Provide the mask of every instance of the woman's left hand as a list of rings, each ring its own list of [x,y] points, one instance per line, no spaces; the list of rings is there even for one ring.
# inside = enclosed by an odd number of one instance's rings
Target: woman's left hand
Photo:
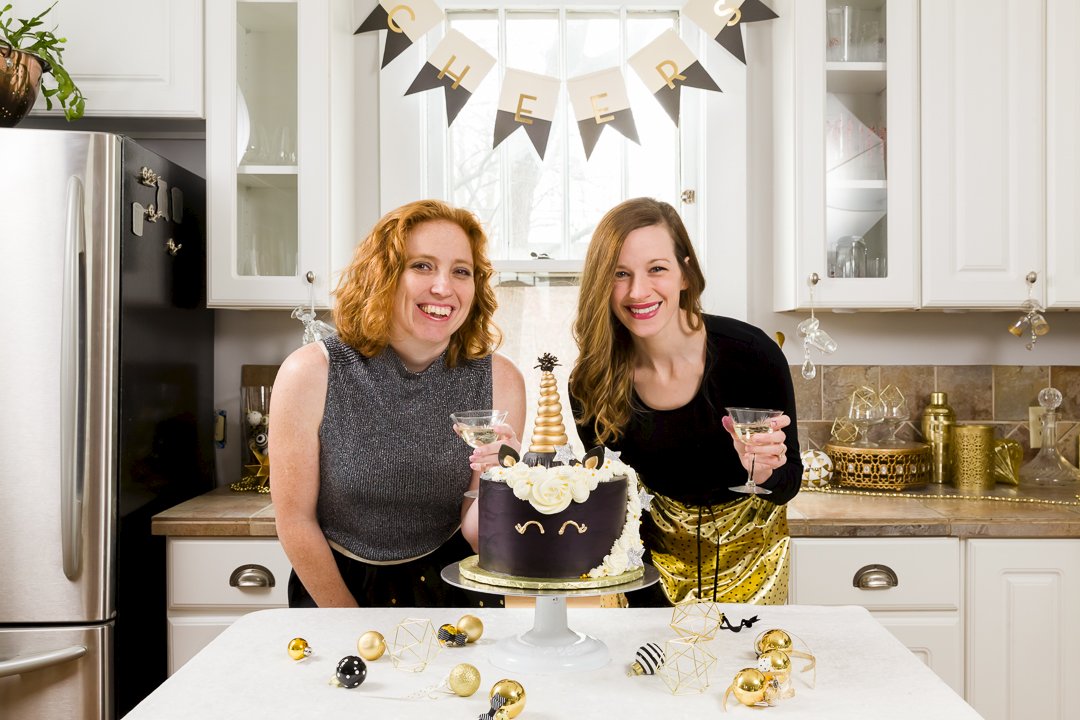
[[[742,442],[735,433],[733,422],[730,416],[723,417],[722,424],[731,436],[744,469],[749,473],[753,467],[753,479],[756,484],[760,485],[770,478],[774,470],[784,465],[787,461],[786,456],[787,448],[785,444],[786,436],[782,429],[791,424],[791,418],[785,414],[771,420],[772,431],[754,435],[749,443]]]
[[[488,469],[499,465],[499,450],[504,445],[511,445],[520,455],[521,443],[513,429],[509,424],[501,424],[494,427],[498,435],[497,441],[475,448],[469,459],[471,468],[482,473]]]

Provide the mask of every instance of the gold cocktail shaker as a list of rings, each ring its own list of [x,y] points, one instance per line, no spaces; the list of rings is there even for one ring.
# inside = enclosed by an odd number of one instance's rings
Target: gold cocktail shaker
[[[930,482],[935,483],[951,482],[951,449],[953,430],[956,420],[955,411],[947,404],[947,395],[944,391],[931,392],[930,403],[925,409],[922,416],[921,428],[924,441],[931,446],[932,458]]]

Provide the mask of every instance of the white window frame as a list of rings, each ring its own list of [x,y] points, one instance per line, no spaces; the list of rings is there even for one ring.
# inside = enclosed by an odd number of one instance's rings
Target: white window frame
[[[695,203],[680,202],[680,212],[708,278],[704,307],[736,317],[747,316],[747,76],[750,71],[687,19],[679,19],[680,34],[723,90],[723,94],[688,88],[681,96],[680,124],[682,131],[681,155],[682,189],[695,192]],[[434,31],[420,39],[379,72],[379,188],[373,189],[378,195],[381,214],[419,198],[432,197],[445,199],[444,165],[437,161],[445,128],[445,110],[441,92],[431,91],[404,96],[406,90],[443,33]],[[683,0],[624,0],[612,3],[565,0],[555,7],[533,0],[447,0],[441,3],[445,10],[529,10],[550,12],[553,8],[582,11],[680,10]],[[576,273],[582,271],[582,260],[509,260],[494,262],[499,272]],[[628,83],[641,82],[627,64],[622,69]],[[496,69],[483,82],[501,82]],[[441,132],[432,134],[431,127],[437,120]],[[567,103],[565,82],[561,90]],[[381,58],[383,37],[378,42]],[[747,39],[748,56],[753,49]]]

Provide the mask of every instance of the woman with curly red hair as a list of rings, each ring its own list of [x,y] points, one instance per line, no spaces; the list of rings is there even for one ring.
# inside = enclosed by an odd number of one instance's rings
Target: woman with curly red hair
[[[358,247],[335,292],[334,320],[339,334],[296,350],[283,362],[273,386],[270,453],[274,460],[271,486],[278,534],[294,569],[289,585],[290,607],[346,607],[387,605],[448,606],[472,604],[471,597],[441,582],[440,568],[472,554],[477,532],[475,503],[463,494],[478,487],[479,473],[497,462],[497,448],[504,443],[517,444],[524,425],[525,395],[522,375],[508,359],[494,352],[502,338],[492,321],[496,303],[490,280],[494,272],[486,254],[487,238],[475,215],[433,199],[407,204],[383,216]],[[510,413],[497,441],[472,451],[455,433],[448,416],[452,411],[497,407]]]

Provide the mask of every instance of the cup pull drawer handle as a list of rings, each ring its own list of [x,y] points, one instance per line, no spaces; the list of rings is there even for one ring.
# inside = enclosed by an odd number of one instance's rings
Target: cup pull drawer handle
[[[880,590],[897,587],[899,583],[896,573],[889,566],[877,564],[872,564],[860,568],[853,577],[853,586],[863,590]]]
[[[274,587],[276,583],[273,573],[266,567],[256,564],[248,564],[236,568],[232,573],[229,580],[229,585],[233,587]]]

